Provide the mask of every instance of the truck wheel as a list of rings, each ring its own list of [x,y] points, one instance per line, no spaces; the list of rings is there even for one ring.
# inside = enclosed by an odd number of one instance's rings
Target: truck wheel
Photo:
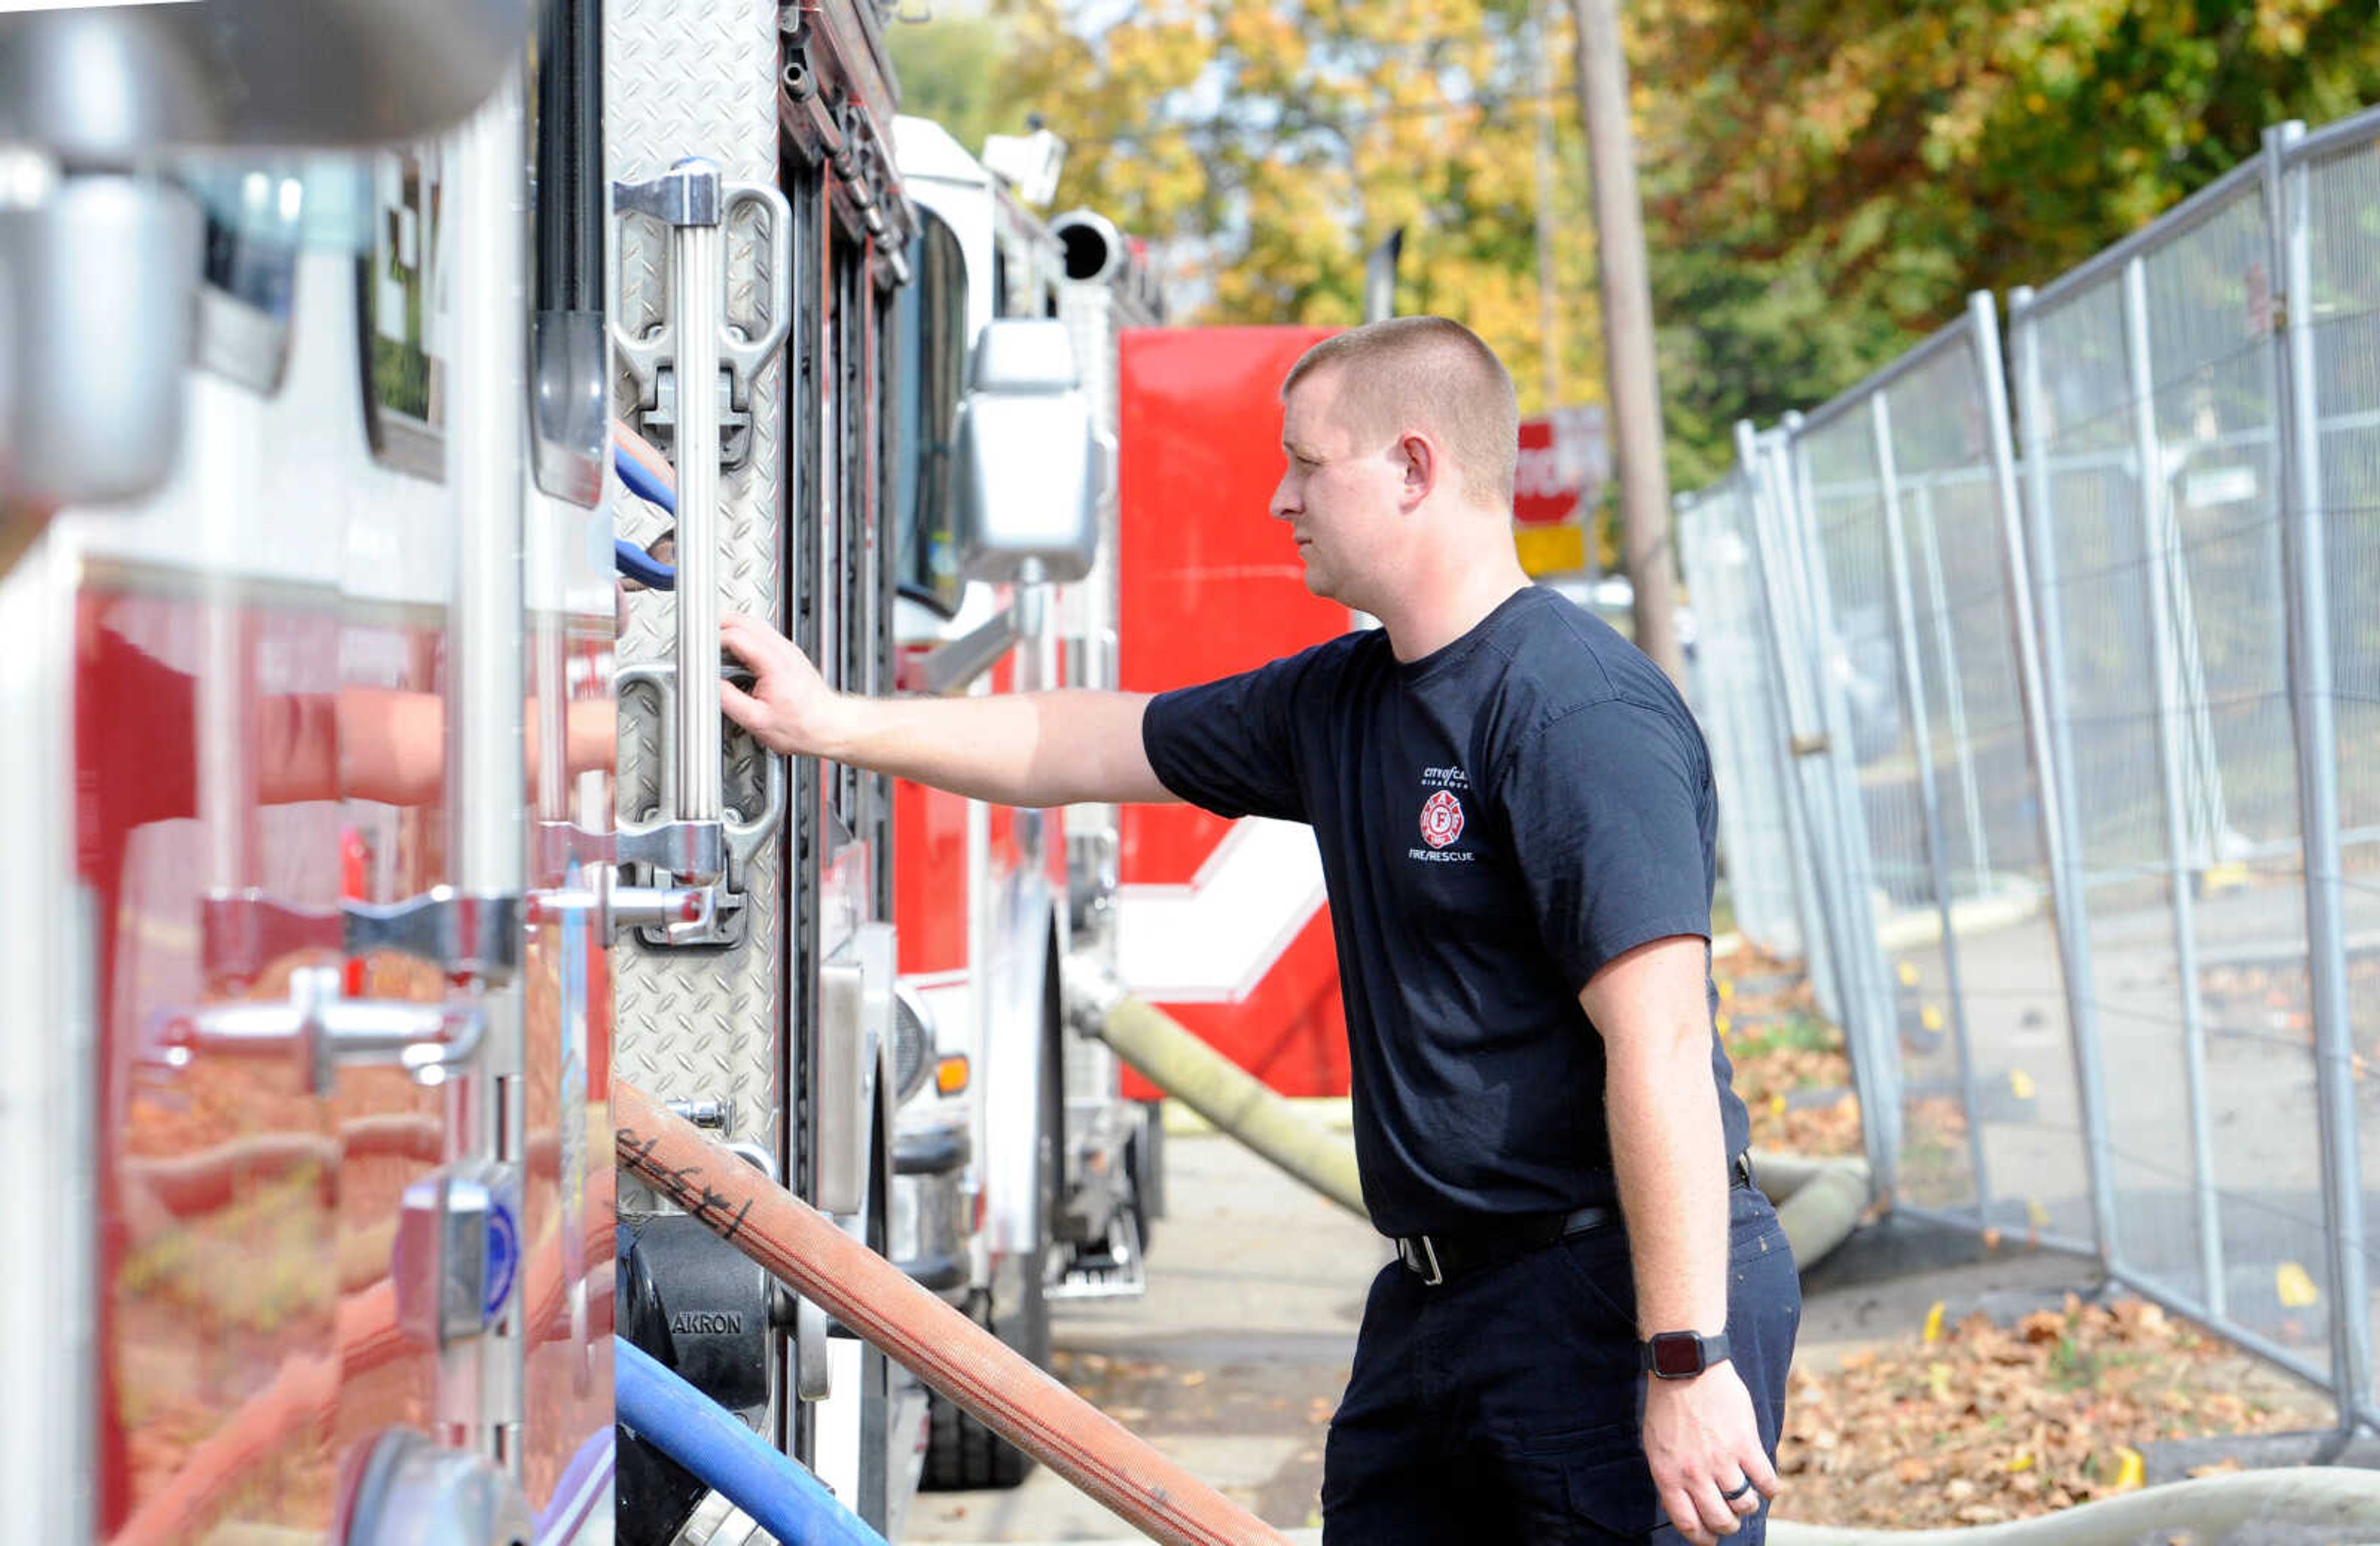
[[[1132,1187],[1130,1203],[1136,1214],[1144,1260],[1153,1236],[1154,1221],[1164,1213],[1163,1166],[1164,1145],[1162,1101],[1138,1102],[1145,1115],[1141,1129],[1127,1142],[1127,1172]]]
[[[1043,1236],[1040,1250],[1018,1263],[1017,1302],[996,1319],[990,1294],[976,1295],[967,1305],[970,1317],[1038,1368],[1049,1368],[1051,1347],[1047,1283],[1051,1248],[1048,1236],[1059,1205],[1063,1119],[1062,1070],[1054,1036],[1047,1047],[1038,1100],[1037,1167]],[[1004,1489],[1019,1485],[1033,1465],[1030,1457],[940,1394],[929,1392],[929,1446],[921,1485],[931,1491]]]
[[[1030,1458],[939,1393],[929,1393],[929,1449],[921,1486],[931,1491],[1004,1489],[1018,1486],[1031,1467]],[[990,1330],[990,1320],[980,1297],[970,1306],[970,1318]]]
[[[892,1514],[893,1469],[890,1428],[892,1418],[892,1362],[875,1344],[863,1344],[861,1365],[862,1405],[857,1512],[867,1526],[880,1532],[889,1531]],[[864,1231],[868,1248],[880,1257],[890,1256],[890,1197],[892,1180],[888,1068],[878,1082],[879,1099],[871,1146]]]

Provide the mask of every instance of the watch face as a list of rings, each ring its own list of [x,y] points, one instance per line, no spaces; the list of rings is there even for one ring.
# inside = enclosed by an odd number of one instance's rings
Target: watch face
[[[1700,1373],[1706,1365],[1699,1339],[1691,1334],[1663,1334],[1651,1339],[1653,1372],[1664,1378],[1684,1378]]]

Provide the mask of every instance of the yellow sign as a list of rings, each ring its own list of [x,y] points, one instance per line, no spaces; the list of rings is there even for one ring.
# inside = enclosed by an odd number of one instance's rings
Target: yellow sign
[[[1586,568],[1583,528],[1572,523],[1558,526],[1515,527],[1514,536],[1523,569],[1532,577],[1578,572]]]

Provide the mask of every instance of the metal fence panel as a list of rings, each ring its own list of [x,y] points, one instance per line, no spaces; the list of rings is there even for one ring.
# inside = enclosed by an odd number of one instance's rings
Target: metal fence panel
[[[2010,298],[2011,381],[2005,381],[1990,299],[1854,390],[1767,437],[1738,426],[1739,477],[1758,583],[1742,598],[1712,578],[1702,627],[1766,638],[1775,657],[1787,812],[1802,815],[1805,928],[1832,946],[1871,1161],[1896,1207],[2095,1248],[2115,1278],[2334,1390],[2346,1415],[2380,1426],[2372,1330],[2380,1206],[2380,111],[2310,134],[2291,124],[2268,134],[2265,153],[2051,286]],[[1728,500],[1699,500],[1690,539],[1707,570]]]
[[[2086,941],[2100,1058],[2110,1073],[2103,1160],[2115,1198],[2115,1235],[2104,1244],[2111,1270],[2311,1371],[2326,1368],[2330,1322],[2307,1292],[2330,1273],[2306,987],[2304,897],[2289,688],[2277,355],[2270,339],[2273,248],[2263,172],[2251,169],[2066,281],[2048,300],[2018,306],[2013,324],[2034,366],[2019,372],[2017,415],[2025,425],[2047,675],[2060,682],[2066,707],[2051,739],[2070,765],[2079,887],[2070,900]]]
[[[1799,962],[1806,950],[1797,865],[1803,859],[1791,821],[1775,667],[1769,650],[1753,553],[1745,532],[1746,481],[1740,475],[1710,490],[1679,500],[1679,550],[1696,624],[1691,672],[1695,711],[1710,748],[1719,798],[1720,857],[1736,928],[1747,941],[1773,957]]]
[[[2307,800],[2310,992],[2323,1090],[2335,1255],[2335,1356],[2343,1403],[2379,1422],[2372,1335],[2375,1196],[2380,1188],[2380,1094],[2370,1073],[2380,1057],[2380,116],[2365,115],[2311,147],[2291,128],[2273,136],[2277,154],[2290,164],[2283,204],[2282,277],[2289,301],[2286,317],[2299,660],[2299,745]]]
[[[1854,943],[1875,936],[1867,897],[1865,837],[1858,814],[1842,693],[1828,688],[1837,676],[1815,599],[1816,591],[1784,435],[1755,436],[1749,424],[1738,424],[1735,438],[1751,494],[1745,508],[1770,650],[1779,683],[1792,799],[1808,847],[1811,916],[1822,920],[1830,988],[1840,1005],[1860,1109],[1864,1143],[1880,1187],[1889,1188],[1899,1149],[1898,1075],[1890,1040],[1888,993],[1881,991],[1876,953]]]
[[[2008,446],[1992,433],[1992,395],[2000,389],[1977,335],[1989,317],[1969,319],[1880,389],[1876,408],[1888,479],[1886,505],[1904,558],[1902,650],[1919,738],[1912,748],[1937,852],[1931,916],[1886,935],[1897,980],[1913,979],[1902,1025],[1904,1066],[1910,1079],[1901,1195],[1916,1206],[1970,1206],[1985,1225],[2070,1242],[2093,1238],[2081,1098],[2041,831],[2042,807],[2027,733],[2012,606],[2015,585],[2005,542]]]
[[[1874,969],[1885,983],[1899,1144],[1892,1159],[1897,1205],[2071,1244],[2093,1237],[2082,1111],[2055,921],[2043,904],[2049,889],[2014,634],[2004,504],[2011,481],[1972,318],[1821,410],[1791,436],[1796,486],[1808,502],[1813,566],[1825,577],[1817,618],[1829,633],[1868,854]]]

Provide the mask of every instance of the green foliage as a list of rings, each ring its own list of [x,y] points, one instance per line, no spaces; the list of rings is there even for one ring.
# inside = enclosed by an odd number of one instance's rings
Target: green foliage
[[[979,152],[988,134],[1023,130],[1026,106],[1000,94],[1005,30],[985,18],[941,15],[926,22],[896,24],[889,28],[888,43],[900,89],[903,112],[937,121],[971,152]]]
[[[1506,359],[1528,408],[1544,401],[1545,355],[1536,275],[1536,34],[1529,4],[1513,0],[1143,0],[1091,37],[1077,32],[1058,0],[995,0],[1014,42],[1002,94],[1036,105],[1073,147],[1059,202],[1089,204],[1160,243],[1177,292],[1206,298],[1200,321],[1344,324],[1361,320],[1366,254],[1393,230],[1405,231],[1398,309],[1443,311],[1466,321]],[[1596,308],[1583,160],[1560,156],[1555,256],[1563,291],[1555,388],[1565,402],[1598,400],[1601,352]],[[1575,102],[1556,87],[1554,143],[1577,145]],[[1566,60],[1569,47],[1557,29],[1552,56]]]
[[[2320,0],[1836,0],[1748,6],[1710,0],[1670,0],[1644,24],[1647,221],[1667,241],[1654,269],[1669,359],[1673,460],[1690,463],[1741,405],[1763,419],[1788,406],[1815,406],[1958,314],[1969,291],[2043,283],[2134,229],[2258,150],[2263,128],[2290,116],[2323,123],[2380,95],[2380,39],[2368,5]]]
[[[1761,1059],[1781,1052],[1814,1053],[1840,1053],[1844,1045],[1841,1033],[1824,1019],[1807,1013],[1791,1012],[1773,1020],[1756,1022],[1737,1020],[1728,1044],[1730,1058]]]
[[[1968,291],[2048,280],[2258,151],[2262,128],[2292,116],[2321,124],[2380,98],[2380,32],[2365,0],[1641,0],[1625,10],[1674,485],[1701,486],[1732,463],[1731,423],[1817,405],[1959,313]],[[1567,4],[1547,0],[1551,27],[1540,39],[1529,0],[1152,0],[1079,12],[1112,20],[1078,30],[1068,0],[992,0],[1006,43],[990,101],[1040,111],[1075,147],[1061,201],[1089,202],[1159,242],[1213,322],[1352,323],[1360,312],[1363,255],[1392,228],[1408,231],[1400,306],[1463,317],[1505,356],[1530,408],[1545,398],[1533,231],[1539,213],[1532,164],[1540,53],[1552,62],[1559,166],[1552,218],[1560,287],[1559,396],[1572,402],[1601,399],[1602,351]],[[955,64],[973,67],[992,51],[954,47]]]

